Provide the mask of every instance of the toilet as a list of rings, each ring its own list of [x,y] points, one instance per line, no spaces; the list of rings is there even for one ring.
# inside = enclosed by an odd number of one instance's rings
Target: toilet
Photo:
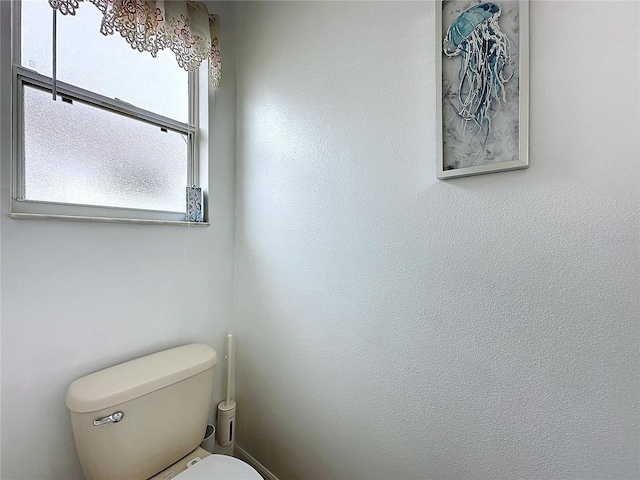
[[[212,347],[201,344],[191,344],[144,356],[85,376],[73,382],[67,391],[66,404],[70,412],[76,448],[85,477],[89,480],[161,480],[177,479],[184,480],[262,480],[261,475],[249,465],[238,459],[223,455],[212,454],[199,446],[203,439],[212,400],[214,381],[214,368],[217,362],[217,354]]]

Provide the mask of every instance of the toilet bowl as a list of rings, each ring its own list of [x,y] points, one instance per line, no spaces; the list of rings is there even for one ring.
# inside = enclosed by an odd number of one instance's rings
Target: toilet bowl
[[[224,455],[212,454],[201,448],[197,448],[196,450],[166,469],[149,479],[150,480],[165,480],[178,478],[180,480],[263,480],[263,478],[259,473],[246,463],[236,458]]]
[[[213,454],[194,464],[175,477],[181,480],[262,480],[262,478],[252,467],[238,459],[229,456]]]
[[[203,439],[212,402],[214,379],[214,368],[217,362],[216,352],[208,345],[192,344],[152,354],[90,374],[73,382],[67,391],[66,404],[70,412],[77,453],[85,476],[89,480],[114,480],[118,479],[137,480],[168,480],[176,477],[182,480],[262,480],[261,476],[249,465],[236,458],[212,454],[199,447]]]

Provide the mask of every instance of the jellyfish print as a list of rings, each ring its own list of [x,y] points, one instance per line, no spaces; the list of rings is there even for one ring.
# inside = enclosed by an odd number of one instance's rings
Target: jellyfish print
[[[502,8],[494,3],[480,3],[465,10],[456,17],[449,27],[443,42],[443,52],[449,57],[460,57],[460,66],[457,92],[452,102],[454,110],[465,126],[471,124],[471,130],[484,134],[485,144],[491,131],[491,116],[499,107],[500,102],[505,100],[505,85],[511,77],[504,74],[510,58],[509,52],[510,44],[508,37],[500,30],[498,23]]]

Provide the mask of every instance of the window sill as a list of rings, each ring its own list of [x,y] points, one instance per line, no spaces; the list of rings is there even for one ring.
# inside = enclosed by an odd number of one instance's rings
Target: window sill
[[[118,223],[137,224],[162,225],[193,226],[197,227],[210,226],[210,222],[193,222],[169,220],[142,219],[122,218],[98,217],[86,216],[41,214],[31,213],[11,213],[8,218],[22,220],[52,220],[78,222]]]

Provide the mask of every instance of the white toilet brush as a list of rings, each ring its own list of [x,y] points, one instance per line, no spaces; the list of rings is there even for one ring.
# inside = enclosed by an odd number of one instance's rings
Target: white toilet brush
[[[226,399],[218,404],[218,414],[217,419],[218,423],[217,432],[217,436],[218,444],[223,447],[230,445],[234,442],[235,436],[234,428],[236,408],[236,402],[230,399],[231,391],[232,365],[232,335],[228,333],[227,340],[227,366],[226,389]]]

